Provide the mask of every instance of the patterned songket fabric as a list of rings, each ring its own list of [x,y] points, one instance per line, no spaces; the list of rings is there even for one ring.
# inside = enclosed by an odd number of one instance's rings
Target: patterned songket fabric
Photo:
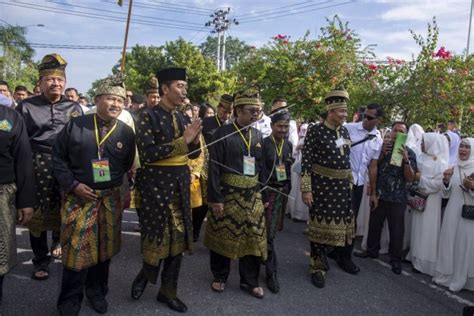
[[[332,127],[329,123],[313,125],[309,128],[303,150],[301,192],[313,192],[313,204],[310,210],[310,218],[308,234],[309,240],[317,244],[343,247],[351,244],[355,234],[354,214],[351,208],[351,174],[349,153],[350,149],[350,139],[347,130],[343,127]]]

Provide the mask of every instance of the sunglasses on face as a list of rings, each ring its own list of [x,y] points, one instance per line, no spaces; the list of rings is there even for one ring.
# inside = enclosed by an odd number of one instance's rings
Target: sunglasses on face
[[[373,120],[378,118],[370,115],[364,114],[364,119],[368,120],[366,121],[370,121]]]

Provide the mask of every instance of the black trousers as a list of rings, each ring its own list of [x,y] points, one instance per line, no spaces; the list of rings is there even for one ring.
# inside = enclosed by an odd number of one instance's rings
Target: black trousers
[[[203,222],[207,214],[208,209],[208,205],[202,205],[201,207],[193,208],[192,211],[193,232],[193,240],[197,241],[199,238],[200,232],[202,225]]]
[[[29,234],[31,247],[35,256],[32,260],[35,267],[46,266],[50,263],[50,258],[48,255],[49,251],[47,236],[47,231],[43,231],[39,237],[34,237],[31,233]],[[60,239],[60,232],[54,232],[53,230],[52,235],[53,243],[59,243]]]
[[[359,186],[355,185],[354,185],[352,189],[352,207],[354,214],[355,221],[357,218],[361,202],[363,194],[363,191],[364,185]]]
[[[392,262],[401,262],[403,254],[404,224],[404,218],[406,207],[406,203],[392,202],[380,200],[377,208],[372,211],[370,215],[368,236],[367,243],[367,251],[370,255],[377,256],[380,249],[380,239],[385,219],[387,219],[388,223],[390,239],[389,248],[389,252]]]
[[[327,258],[328,248],[331,248],[328,250],[335,252],[336,257],[340,260],[345,261],[351,261],[352,259],[353,243],[350,245],[335,247],[330,247],[326,245],[315,243],[310,241],[310,272],[313,273],[320,271],[321,272],[326,272],[330,270],[329,264]]]
[[[108,281],[110,260],[98,263],[94,266],[78,271],[63,268],[61,291],[57,303],[57,307],[61,315],[78,315],[80,310],[85,288],[86,297],[90,300],[95,301],[104,299],[108,291]]]
[[[0,277],[0,303],[1,305],[3,294],[3,287],[4,275],[3,275],[1,276]]]
[[[266,271],[266,276],[268,277],[275,273],[276,273],[278,265],[276,253],[274,247],[274,239],[267,239],[267,260],[265,261]]]
[[[161,275],[161,284],[159,292],[168,298],[173,299],[177,298],[177,292],[178,280],[183,256],[182,254],[175,256],[170,256],[164,259],[159,262],[158,266],[150,265],[144,262],[143,265],[143,271],[147,280],[153,284],[156,284],[158,277],[161,265],[163,262],[163,269]]]
[[[252,288],[259,287],[258,282],[260,270],[260,258],[255,256],[248,255],[243,257],[239,258],[239,265],[240,283],[249,285]],[[230,271],[230,267],[231,259],[210,250],[210,260],[211,270],[214,278],[226,282],[228,278]]]

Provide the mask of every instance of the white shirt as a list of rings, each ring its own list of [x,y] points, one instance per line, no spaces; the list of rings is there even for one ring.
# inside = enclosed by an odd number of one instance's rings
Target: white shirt
[[[293,153],[297,152],[296,151],[296,148],[298,144],[299,137],[298,136],[298,131],[296,122],[294,120],[290,120],[289,124],[289,128],[288,139],[291,143],[293,147]]]
[[[355,185],[364,185],[366,180],[365,178],[368,167],[371,160],[378,159],[382,148],[383,141],[379,131],[375,128],[369,132],[363,128],[362,122],[358,122],[354,123],[348,123],[344,125],[348,131],[353,144],[367,137],[367,135],[375,135],[376,137],[350,148],[350,159],[352,172]]]
[[[263,138],[270,136],[272,132],[271,125],[271,118],[263,114],[262,118],[254,123],[253,126],[255,128],[260,131],[263,135]]]

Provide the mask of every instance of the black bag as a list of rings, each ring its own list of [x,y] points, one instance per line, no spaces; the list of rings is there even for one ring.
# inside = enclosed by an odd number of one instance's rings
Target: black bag
[[[470,220],[474,220],[474,205],[470,205],[464,204],[462,207],[462,212],[461,214],[462,218],[468,219]]]
[[[474,220],[474,205],[469,205],[467,204],[464,190],[463,189],[463,193],[464,203],[465,203],[462,207],[462,212],[461,214],[462,218],[472,220]],[[461,171],[459,167],[459,169],[459,174],[461,182],[462,184]]]

